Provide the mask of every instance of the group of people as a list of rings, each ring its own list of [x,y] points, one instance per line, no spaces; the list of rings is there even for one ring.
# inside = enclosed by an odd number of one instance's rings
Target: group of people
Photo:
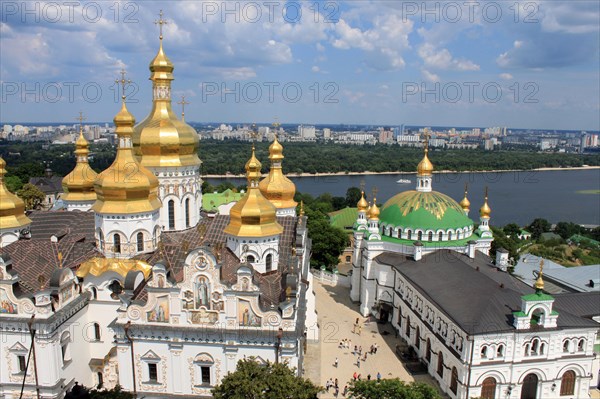
[[[339,383],[337,378],[336,377],[334,381],[331,377],[326,383],[326,388],[328,392],[329,392],[332,387],[334,390],[334,395],[336,398],[338,397],[340,392],[339,389]],[[342,392],[342,396],[346,396],[348,389],[347,385],[345,385]]]

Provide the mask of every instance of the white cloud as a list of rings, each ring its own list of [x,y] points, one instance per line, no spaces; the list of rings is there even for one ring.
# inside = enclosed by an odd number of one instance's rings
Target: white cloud
[[[426,43],[418,48],[418,54],[423,60],[426,67],[434,69],[445,70],[470,71],[476,71],[480,69],[479,65],[476,64],[469,60],[463,59],[454,59],[448,49],[438,49],[433,45],[429,43]]]
[[[312,66],[311,71],[315,73],[316,73],[320,72],[320,68],[317,66]]]
[[[424,79],[428,81],[433,83],[438,82],[440,81],[440,77],[437,74],[433,73],[430,72],[424,69],[422,69],[421,72]]]
[[[502,79],[507,80],[512,80],[514,76],[509,73],[502,73],[498,76]]]
[[[317,51],[322,52],[326,51],[325,50],[325,48],[321,43],[317,43],[316,46]]]

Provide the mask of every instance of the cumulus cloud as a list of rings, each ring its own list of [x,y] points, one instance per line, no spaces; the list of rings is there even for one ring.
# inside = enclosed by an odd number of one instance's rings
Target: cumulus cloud
[[[512,80],[514,76],[509,73],[502,73],[498,76],[502,79],[507,80]]]
[[[418,52],[419,55],[423,60],[426,67],[434,69],[446,70],[469,71],[476,71],[480,69],[479,65],[476,64],[469,60],[463,59],[455,59],[447,49],[437,49],[433,44],[425,43],[419,47]]]
[[[435,83],[440,81],[440,77],[437,74],[433,73],[432,73],[422,68],[421,73],[424,79],[430,82]]]

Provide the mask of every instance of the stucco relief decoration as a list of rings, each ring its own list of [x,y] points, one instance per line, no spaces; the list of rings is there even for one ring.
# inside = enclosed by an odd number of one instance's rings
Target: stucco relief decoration
[[[249,301],[243,300],[239,300],[238,305],[238,322],[240,326],[251,327],[260,327],[262,318],[257,315],[254,311]]]

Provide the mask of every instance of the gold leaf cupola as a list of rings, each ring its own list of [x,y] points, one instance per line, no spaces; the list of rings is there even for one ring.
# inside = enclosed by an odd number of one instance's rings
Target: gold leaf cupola
[[[358,212],[366,212],[369,206],[369,205],[364,196],[364,192],[365,191],[361,190],[361,198],[358,202],[357,204]]]
[[[277,214],[281,216],[289,215],[294,216],[297,204],[294,200],[295,190],[295,184],[283,174],[282,168],[283,152],[283,147],[279,142],[276,134],[274,140],[269,149],[269,158],[271,162],[271,166],[268,176],[263,179],[259,184],[259,188],[264,197],[268,199],[277,209]]]
[[[133,153],[132,143],[133,127],[136,120],[126,107],[125,96],[123,94],[121,110],[114,118],[115,130],[118,143],[116,157],[112,165],[98,175],[94,185],[97,196],[97,200],[92,208],[96,213],[111,214],[133,214],[156,211],[162,205],[157,195],[158,187],[158,180],[151,171],[139,163]],[[122,71],[122,84],[128,83],[123,79],[126,72]]]
[[[480,209],[480,217],[485,218],[490,218],[491,213],[491,209],[488,204],[488,190],[486,186],[485,192],[485,196],[484,203]]]
[[[467,216],[470,210],[470,202],[467,197],[468,193],[468,187],[466,182],[465,187],[464,194],[464,198],[461,200],[459,204],[464,211]]]
[[[18,240],[21,235],[21,230],[25,229],[31,224],[31,220],[25,215],[25,204],[20,198],[9,191],[5,185],[4,181],[4,177],[7,172],[5,168],[6,163],[0,156],[0,248],[10,243]]]
[[[431,162],[428,157],[428,146],[429,134],[426,128],[425,133],[424,150],[424,155],[422,159],[419,163],[417,167],[417,185],[416,190],[420,192],[432,192],[432,178],[433,166]]]
[[[91,168],[88,162],[89,149],[87,140],[83,137],[83,127],[82,123],[84,118],[80,111],[79,121],[80,125],[79,136],[75,143],[76,166],[68,175],[64,177],[62,183],[64,194],[62,198],[65,203],[68,210],[77,210],[88,211],[95,201],[97,197],[94,188],[94,182],[97,177],[97,173]]]
[[[276,219],[276,209],[274,205],[264,197],[259,188],[259,182],[261,175],[261,164],[255,155],[255,149],[253,144],[251,157],[245,166],[246,174],[248,182],[247,193],[230,209],[230,222],[225,228],[224,232],[233,236],[240,237],[265,237],[277,235],[282,233],[283,229]]]
[[[160,26],[160,43],[158,52],[149,65],[153,92],[153,105],[149,115],[135,127],[133,138],[133,145],[136,156],[142,165],[155,168],[164,167],[199,167],[201,162],[198,156],[199,139],[195,129],[177,118],[171,106],[171,83],[174,79],[173,74],[174,66],[163,50],[163,42],[162,27],[167,23],[163,18],[163,14],[161,9],[159,21],[154,22]]]

